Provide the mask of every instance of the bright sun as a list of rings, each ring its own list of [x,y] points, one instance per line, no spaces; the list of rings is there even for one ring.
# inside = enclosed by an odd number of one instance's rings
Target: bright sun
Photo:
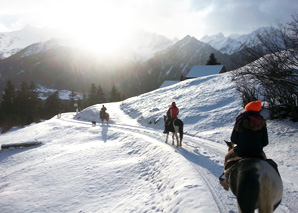
[[[76,41],[77,44],[86,49],[97,53],[112,54],[118,51],[126,42],[133,30],[134,20],[128,8],[115,7],[110,1],[90,0],[83,1],[68,1],[68,4],[57,6],[55,13],[50,15],[49,20],[61,28]]]

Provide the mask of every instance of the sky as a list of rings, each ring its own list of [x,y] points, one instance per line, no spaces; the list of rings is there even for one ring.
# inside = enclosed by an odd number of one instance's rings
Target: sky
[[[116,103],[106,103],[107,111],[110,115],[109,124],[101,124],[99,118],[100,104],[91,106],[78,113],[72,112],[63,112],[60,119],[56,116],[48,120],[22,128],[15,128],[8,132],[0,135],[0,144],[40,142],[41,145],[18,149],[3,149],[0,153],[0,213],[47,212],[78,212],[133,213],[153,212],[205,213],[238,212],[235,197],[230,191],[225,191],[218,182],[218,177],[222,174],[224,157],[228,149],[223,140],[229,140],[236,117],[243,111],[241,97],[237,92],[235,83],[231,79],[233,75],[229,72],[184,81]],[[283,198],[275,213],[298,212],[298,181],[297,176],[298,124],[287,120],[269,120],[266,109],[260,112],[267,120],[269,143],[264,149],[266,155],[277,163],[283,182]],[[167,144],[163,132],[163,117],[172,101],[175,101],[180,111],[178,116],[184,123],[182,148],[176,148],[176,141],[173,146],[171,133]],[[97,121],[96,126],[92,126],[91,120]]]
[[[61,28],[70,33],[79,37],[85,37],[91,34],[97,37],[101,37],[107,39],[121,35],[123,37],[128,36],[135,29],[141,29],[163,35],[171,39],[176,38],[181,39],[187,35],[193,36],[199,39],[207,34],[210,35],[222,32],[226,36],[233,34],[244,34],[249,33],[260,27],[273,25],[278,21],[285,22],[291,19],[291,15],[297,13],[298,9],[298,4],[297,0],[191,0],[108,0],[25,0],[0,0],[0,32],[4,32],[18,30],[22,28],[26,25],[30,25],[40,27],[46,27]]]

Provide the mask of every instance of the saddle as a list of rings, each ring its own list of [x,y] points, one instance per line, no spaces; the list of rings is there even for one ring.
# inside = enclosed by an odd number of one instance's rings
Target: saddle
[[[237,154],[228,159],[224,166],[224,171],[220,177],[219,178],[220,183],[227,191],[229,188],[229,181],[230,173],[231,173],[233,169],[235,169],[238,163],[248,158],[255,158],[260,159],[265,161],[271,165],[275,170],[278,174],[280,177],[280,173],[279,173],[277,164],[271,159],[264,159],[262,155],[245,156],[237,155]],[[221,177],[225,176],[225,179]]]
[[[170,132],[174,132],[174,129],[173,124],[174,120],[177,120],[175,119],[177,118],[173,119],[169,117],[168,117],[165,123],[166,129],[170,131]]]

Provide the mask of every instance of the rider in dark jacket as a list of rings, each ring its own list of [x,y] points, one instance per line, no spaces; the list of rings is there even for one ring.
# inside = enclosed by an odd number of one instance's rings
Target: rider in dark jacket
[[[260,115],[259,111],[246,111],[238,116],[231,136],[231,141],[238,146],[236,146],[233,151],[240,155],[245,155],[249,156],[254,155],[261,155],[263,152],[263,147],[268,146],[268,137],[265,119]]]
[[[237,156],[244,157],[254,157],[264,159],[266,159],[266,156],[262,148],[268,145],[268,136],[266,124],[266,120],[260,115],[261,105],[261,101],[255,101],[248,103],[245,107],[245,112],[241,113],[237,118],[231,135],[231,139],[232,143],[236,144],[237,146],[230,150],[225,157],[224,165],[226,166],[229,160],[230,159]],[[225,189],[229,188],[227,181],[225,182],[221,182]]]

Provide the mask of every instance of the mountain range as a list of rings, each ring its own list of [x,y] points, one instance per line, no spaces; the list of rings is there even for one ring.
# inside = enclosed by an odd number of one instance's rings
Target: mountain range
[[[156,89],[166,80],[178,80],[189,72],[193,65],[205,65],[210,54],[214,53],[219,62],[225,66],[227,70],[233,70],[245,64],[237,64],[232,60],[233,54],[237,54],[242,45],[247,43],[255,32],[247,35],[226,37],[221,34],[210,36],[205,36],[200,40],[188,35],[182,39],[177,41],[170,40],[164,36],[142,31],[136,31],[133,38],[129,41],[122,52],[112,57],[108,57],[104,55],[95,55],[90,52],[81,49],[69,40],[62,38],[58,32],[48,29],[40,29],[27,26],[23,30],[7,33],[0,33],[0,91],[2,91],[7,80],[11,80],[13,83],[18,84],[23,81],[32,82],[40,86],[53,89],[66,90],[74,90],[78,92],[88,92],[91,84],[100,85],[107,94],[114,84],[125,97],[129,97],[141,94]]]

